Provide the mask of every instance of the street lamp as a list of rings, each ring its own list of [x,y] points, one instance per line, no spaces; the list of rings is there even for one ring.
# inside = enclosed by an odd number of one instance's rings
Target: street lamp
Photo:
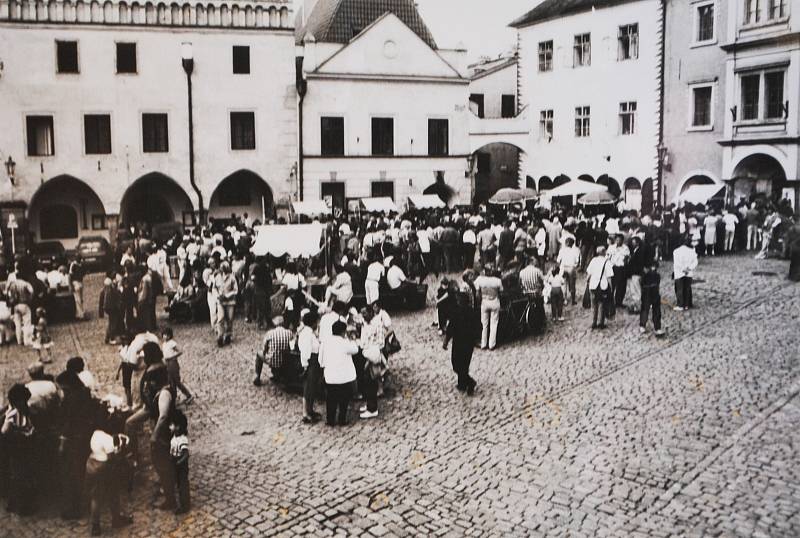
[[[16,164],[13,160],[9,154],[8,160],[4,163],[9,180],[12,186],[15,186],[16,182],[15,175],[15,170]]]
[[[181,53],[182,65],[187,78],[188,106],[189,148],[189,163],[190,183],[198,196],[199,208],[199,225],[205,225],[205,213],[202,193],[195,181],[193,118],[193,103],[192,80],[192,75],[194,68],[194,63],[192,43],[184,41],[181,45]]]

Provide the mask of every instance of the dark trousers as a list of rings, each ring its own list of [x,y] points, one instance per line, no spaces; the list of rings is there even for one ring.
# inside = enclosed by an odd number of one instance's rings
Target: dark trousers
[[[576,303],[576,269],[572,269],[570,270],[564,270],[563,273],[567,286],[567,289],[571,298],[571,302],[574,306]]]
[[[646,327],[649,315],[649,312],[652,308],[652,316],[654,329],[658,331],[661,329],[661,298],[659,293],[643,289],[641,297],[640,324],[641,327]]]
[[[564,294],[561,288],[552,288],[550,297],[551,313],[551,317],[554,321],[563,317]]]
[[[692,291],[692,277],[683,277],[681,278],[675,279],[675,290],[677,306],[683,308],[693,308]]]
[[[36,497],[37,491],[36,482],[33,478],[36,473],[36,464],[35,443],[34,439],[17,439],[4,444],[3,448],[7,451],[9,467],[8,471],[9,475],[7,488],[8,496],[8,511],[18,513],[22,515],[32,515],[36,509]]]
[[[135,313],[135,305],[131,303],[126,304],[123,312],[124,324],[125,329],[129,335],[134,335],[138,333],[136,320]]]
[[[363,387],[368,412],[375,412],[378,408],[378,396],[377,398],[379,383],[379,379],[374,379],[369,372],[369,367],[368,363],[364,376]]]
[[[165,498],[165,505],[175,508],[175,489],[176,483],[175,468],[169,450],[169,445],[159,442],[151,443],[151,459],[155,470],[158,477],[161,488],[164,492]]]
[[[338,412],[338,425],[347,425],[347,416],[349,403],[352,396],[352,383],[345,383],[343,384],[327,384],[326,406],[327,424],[333,426],[337,424],[337,410]]]
[[[442,271],[445,272],[457,271],[460,264],[458,260],[458,252],[456,243],[447,243],[442,245]]]
[[[73,517],[80,517],[82,492],[84,482],[89,443],[89,438],[74,438],[72,439],[63,439],[59,448],[60,486],[61,504],[61,515]]]
[[[457,375],[457,387],[461,390],[465,390],[476,385],[476,381],[469,375],[469,371],[471,363],[474,347],[474,337],[471,335],[464,335],[463,341],[453,340],[451,354],[451,362],[453,370]]]
[[[142,330],[148,330],[155,333],[156,325],[155,302],[147,302],[145,303],[139,303],[137,307],[138,319],[139,325]]]
[[[119,487],[117,478],[113,472],[113,464],[109,462],[100,462],[91,457],[86,461],[86,485],[89,492],[91,511],[90,519],[93,526],[100,526],[100,516],[104,503],[108,508],[113,520],[115,520],[120,516]]]
[[[115,311],[107,313],[108,321],[105,337],[106,342],[113,340],[122,335],[124,329],[123,327],[122,312]]]
[[[474,243],[463,243],[463,266],[465,269],[469,269],[473,268],[474,264],[475,251],[476,247]]]
[[[175,463],[174,468],[178,494],[178,508],[182,511],[186,511],[190,510],[191,504],[190,500],[189,479],[189,469],[188,458],[185,461],[179,464]]]
[[[315,414],[315,401],[319,391],[320,369],[317,354],[312,354],[306,372],[306,376],[304,382],[303,394],[304,402],[304,412],[305,416],[310,417]]]
[[[615,305],[619,307],[623,307],[627,288],[627,278],[623,267],[616,267],[615,265],[614,270],[615,272],[613,276],[614,296]]]
[[[605,298],[607,293],[611,293],[608,290],[604,291],[599,289],[591,291],[591,299],[593,316],[592,326],[594,327],[601,326],[599,327],[605,326],[606,308],[605,304],[606,299]]]

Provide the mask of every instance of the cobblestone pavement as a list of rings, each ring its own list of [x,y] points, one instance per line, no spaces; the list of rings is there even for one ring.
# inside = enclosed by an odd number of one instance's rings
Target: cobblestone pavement
[[[149,507],[152,473],[148,468],[140,477],[130,503],[136,523],[118,536],[536,536],[800,536],[800,378],[799,345],[800,287],[785,281],[786,262],[737,257],[702,259],[695,287],[695,310],[677,313],[664,306],[665,339],[639,334],[636,317],[621,313],[606,332],[589,331],[588,312],[576,307],[567,310],[567,323],[551,326],[546,335],[507,345],[493,353],[476,352],[472,371],[479,384],[475,398],[456,392],[448,357],[430,323],[434,313],[398,314],[394,321],[404,348],[392,365],[396,396],[380,401],[380,418],[338,429],[300,424],[301,399],[270,386],[252,387],[252,361],[259,337],[239,320],[235,345],[218,352],[207,326],[176,326],[176,338],[187,350],[181,361],[185,380],[199,397],[188,409],[192,447],[191,476],[194,510],[184,518],[163,514]],[[58,355],[82,354],[103,383],[111,387],[116,366],[115,350],[102,345],[101,322],[95,320],[53,329]],[[67,525],[49,511],[32,519],[21,520],[0,510],[0,536],[70,536],[89,533],[85,521]],[[1,348],[0,381],[4,390],[22,374],[34,355],[16,348]],[[670,279],[665,275],[662,292],[666,304],[674,299]],[[93,282],[90,302],[96,304],[97,282]],[[774,271],[776,275],[754,275],[753,271]]]

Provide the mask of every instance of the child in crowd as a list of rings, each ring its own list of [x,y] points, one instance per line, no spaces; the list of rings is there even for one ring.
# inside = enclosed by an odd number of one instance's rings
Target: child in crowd
[[[188,405],[194,400],[194,397],[181,379],[180,370],[178,359],[182,354],[173,336],[173,330],[169,327],[165,327],[162,331],[162,341],[161,346],[164,359],[166,365],[169,383],[174,387],[180,390],[184,397],[184,403]]]
[[[33,333],[32,347],[36,350],[39,357],[39,362],[45,364],[52,363],[51,350],[53,346],[52,339],[49,334],[46,316],[46,312],[44,308],[40,307],[36,309],[36,315],[38,320]]]
[[[256,283],[256,275],[251,275],[244,287],[242,295],[243,296],[245,315],[245,320],[248,324],[257,318],[257,311],[255,297]]]
[[[190,509],[189,474],[189,464],[188,422],[184,413],[177,409],[173,414],[170,428],[172,435],[170,442],[170,453],[175,470],[175,474],[178,493],[178,506],[175,512],[177,514],[186,514]]]
[[[661,279],[658,269],[658,262],[654,262],[646,268],[641,280],[641,288],[640,333],[645,333],[650,310],[652,309],[653,326],[655,330],[655,335],[659,337],[664,335],[661,324],[661,307],[660,284]]]
[[[547,276],[547,284],[550,289],[550,296],[551,314],[553,321],[564,321],[563,313],[564,299],[563,287],[565,283],[564,276],[559,265],[555,265]]]

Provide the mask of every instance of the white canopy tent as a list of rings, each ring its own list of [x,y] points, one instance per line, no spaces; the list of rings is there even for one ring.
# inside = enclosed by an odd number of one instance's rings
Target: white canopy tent
[[[445,208],[447,206],[438,195],[434,194],[427,195],[423,194],[421,195],[408,195],[408,203],[418,209]]]
[[[291,203],[295,214],[298,215],[314,216],[321,215],[331,215],[331,210],[323,200],[312,200],[308,201],[296,201]]]
[[[703,184],[691,185],[678,195],[676,200],[679,204],[683,203],[700,204],[705,204],[711,199],[716,197],[721,191],[725,189],[725,185],[715,184],[711,185]]]
[[[256,235],[255,242],[250,251],[257,256],[264,256],[268,254],[278,257],[287,254],[292,257],[312,257],[320,253],[324,245],[323,236],[326,228],[320,223],[310,224],[270,225],[255,227]]]
[[[378,197],[376,198],[365,198],[361,199],[361,204],[365,211],[371,213],[376,212],[381,213],[400,212],[392,199],[388,197]]]
[[[550,198],[566,196],[574,197],[594,192],[603,192],[608,190],[606,186],[578,179],[574,179],[560,186],[553,189],[541,192],[542,197]]]

